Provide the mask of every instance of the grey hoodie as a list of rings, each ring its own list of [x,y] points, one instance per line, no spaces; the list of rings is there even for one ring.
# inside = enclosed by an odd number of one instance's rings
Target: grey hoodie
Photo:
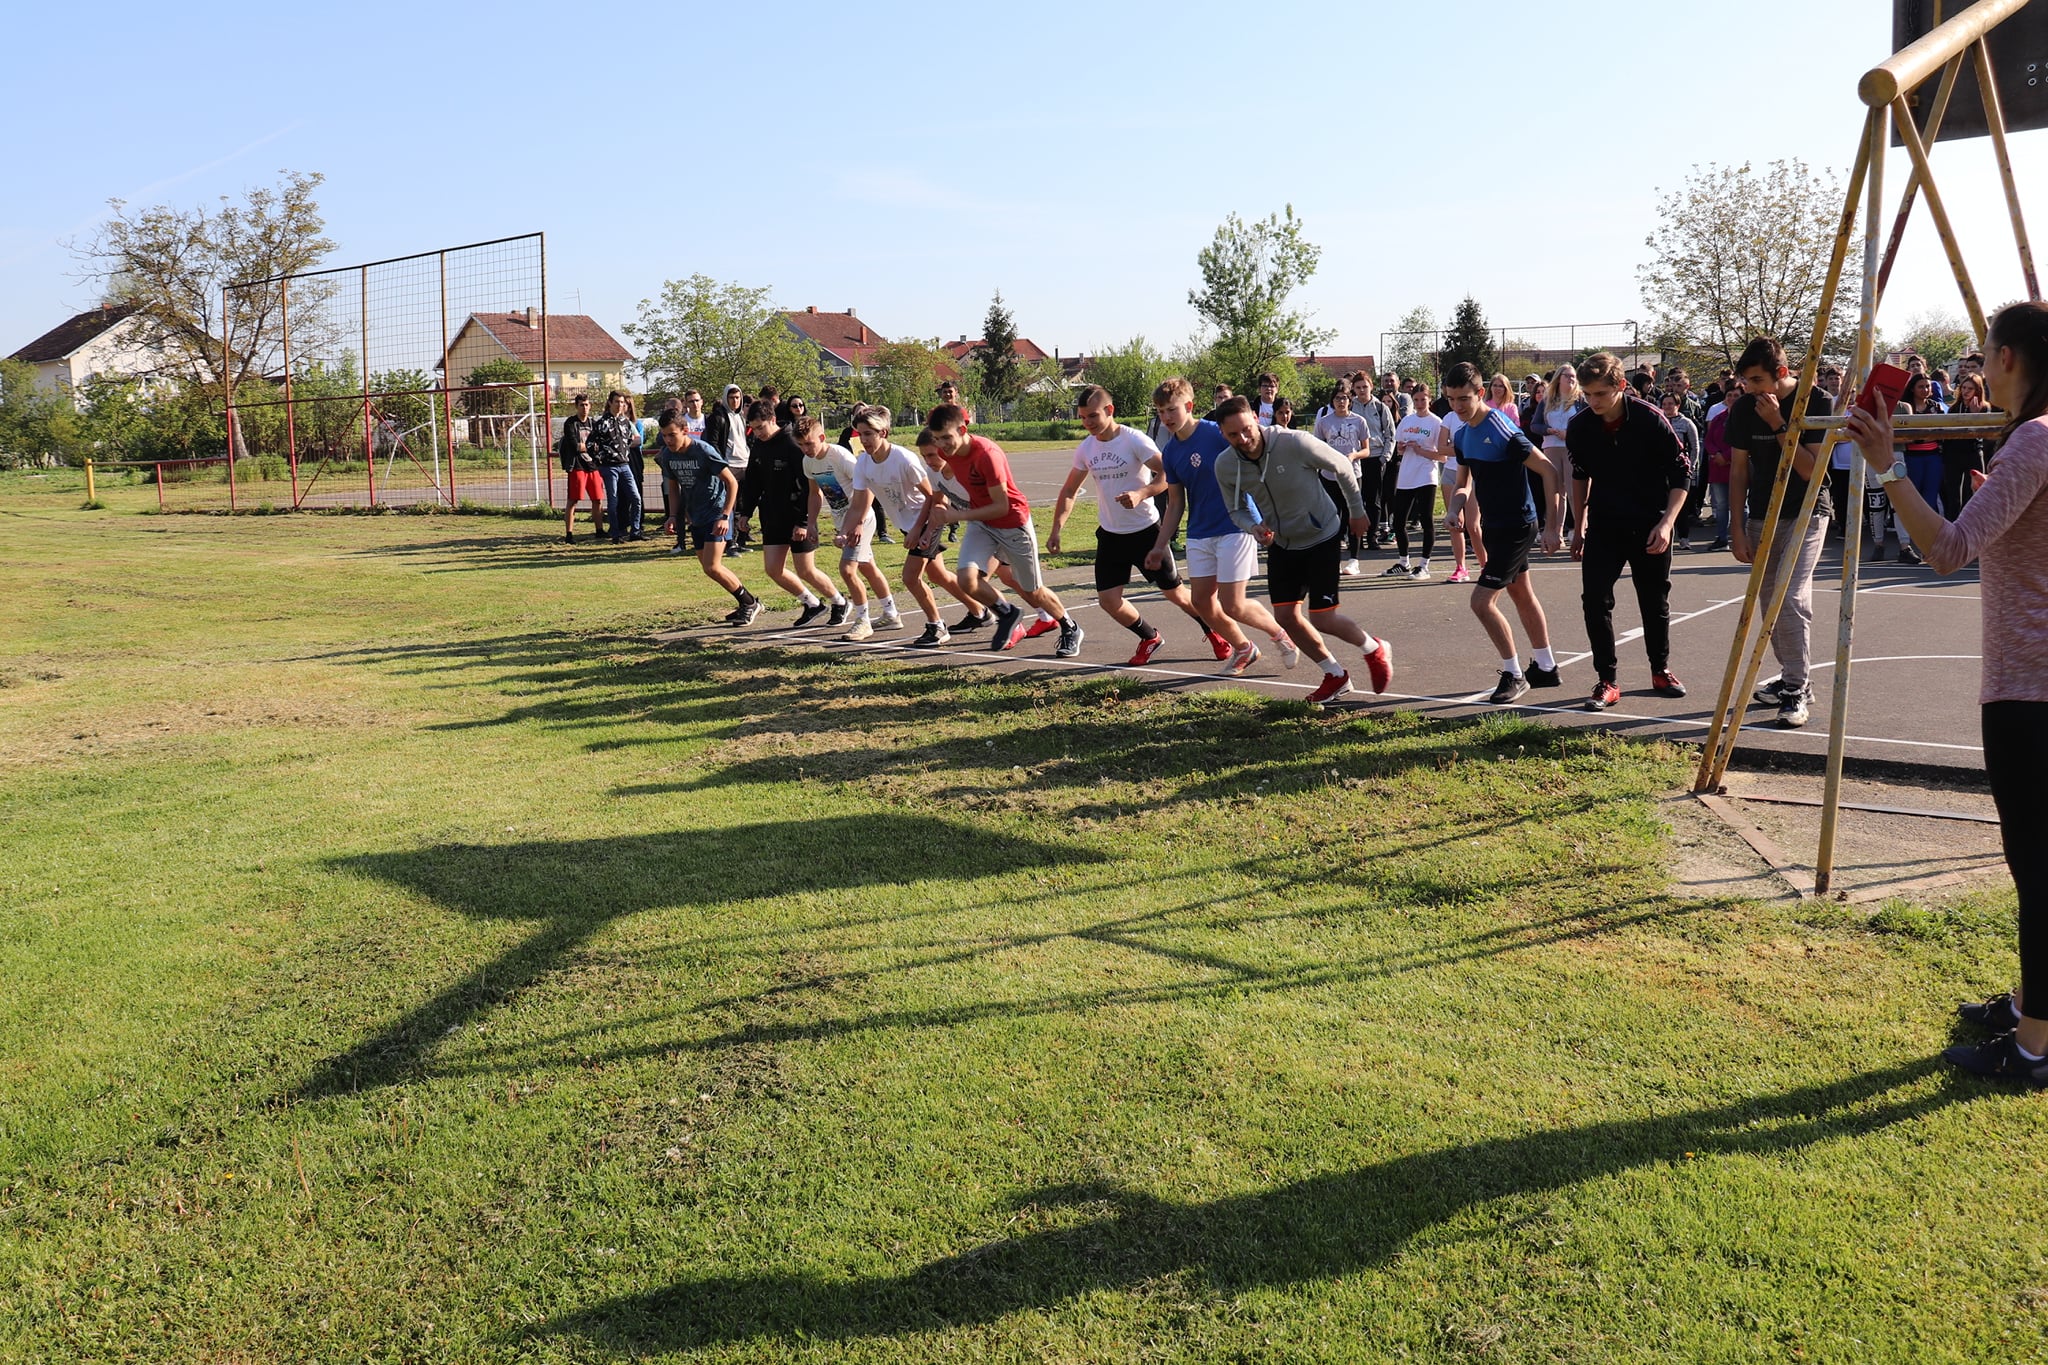
[[[1275,546],[1295,551],[1319,545],[1344,529],[1343,519],[1322,485],[1325,477],[1339,484],[1352,517],[1367,515],[1351,461],[1309,433],[1283,428],[1263,427],[1264,448],[1258,461],[1246,460],[1233,445],[1216,457],[1215,474],[1233,522],[1248,533],[1263,524],[1273,529]]]

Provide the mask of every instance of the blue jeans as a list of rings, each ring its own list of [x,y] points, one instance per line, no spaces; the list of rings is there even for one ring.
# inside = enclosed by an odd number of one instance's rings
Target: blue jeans
[[[640,487],[631,467],[606,465],[600,469],[609,519],[611,540],[620,541],[640,524],[642,497]]]
[[[1709,483],[1707,487],[1712,513],[1715,543],[1726,543],[1729,538],[1729,485],[1725,483]]]

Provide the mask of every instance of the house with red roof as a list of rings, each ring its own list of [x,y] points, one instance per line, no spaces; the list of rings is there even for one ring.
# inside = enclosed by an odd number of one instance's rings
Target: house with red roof
[[[39,387],[69,393],[94,377],[141,378],[147,381],[163,378],[167,359],[152,345],[133,304],[108,302],[80,313],[28,343],[7,358],[35,366]]]
[[[964,335],[954,342],[944,344],[943,349],[959,364],[969,364],[985,345],[985,340],[980,338],[970,340]],[[1012,355],[1020,365],[1029,365],[1050,358],[1049,353],[1027,338],[1017,338],[1012,345]]]
[[[512,358],[524,364],[536,375],[544,374],[551,393],[559,396],[587,390],[596,391],[599,401],[609,389],[626,389],[625,370],[635,357],[601,325],[587,315],[554,314],[543,317],[537,309],[530,307],[512,312],[472,313],[459,330],[435,370],[447,374],[452,385],[461,385],[469,374],[488,361]],[[546,344],[543,355],[543,322]]]
[[[834,378],[864,377],[874,365],[876,352],[888,343],[888,338],[870,328],[851,306],[843,312],[820,311],[814,304],[801,310],[786,311],[782,315],[785,323],[796,336],[816,346]]]

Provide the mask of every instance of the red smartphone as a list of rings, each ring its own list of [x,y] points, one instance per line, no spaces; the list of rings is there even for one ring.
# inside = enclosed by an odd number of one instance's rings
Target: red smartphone
[[[1858,406],[1875,415],[1890,415],[1902,399],[1911,378],[1907,371],[1887,363],[1879,363],[1874,367],[1856,401]]]

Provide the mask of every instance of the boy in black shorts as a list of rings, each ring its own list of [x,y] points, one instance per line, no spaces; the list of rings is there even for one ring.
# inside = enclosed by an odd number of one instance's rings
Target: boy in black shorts
[[[1345,640],[1361,649],[1375,693],[1383,693],[1391,682],[1391,641],[1374,637],[1339,611],[1339,569],[1346,525],[1324,482],[1334,483],[1347,506],[1350,532],[1363,534],[1371,528],[1351,461],[1308,433],[1259,425],[1257,410],[1242,396],[1228,399],[1215,410],[1219,427],[1231,448],[1215,457],[1215,476],[1232,522],[1268,548],[1268,589],[1277,622],[1326,675],[1308,701],[1322,705],[1353,690],[1348,672],[1335,658],[1324,636]]]
[[[1160,511],[1153,499],[1167,488],[1160,451],[1146,434],[1116,422],[1114,401],[1103,387],[1090,385],[1081,392],[1079,416],[1089,435],[1080,443],[1054,509],[1047,544],[1048,553],[1060,553],[1063,528],[1083,482],[1092,477],[1096,483],[1098,522],[1094,576],[1098,602],[1105,614],[1134,633],[1139,643],[1128,665],[1145,665],[1163,644],[1163,637],[1124,596],[1134,569],[1160,590],[1162,596],[1193,619],[1204,632],[1217,659],[1229,658],[1232,647],[1199,616],[1169,550],[1160,557],[1157,569],[1145,565],[1155,548]]]
[[[736,608],[724,620],[738,626],[752,623],[762,606],[724,562],[724,553],[732,531],[730,511],[738,495],[738,481],[722,452],[711,443],[689,435],[680,412],[663,416],[658,437],[657,464],[663,469],[671,516],[666,528],[681,544],[685,527],[705,575],[735,598]]]
[[[816,567],[816,545],[809,533],[810,482],[803,469],[803,452],[792,435],[778,423],[773,405],[765,398],[756,401],[748,411],[749,466],[740,480],[739,530],[744,531],[750,514],[760,512],[764,568],[770,581],[791,594],[801,604],[796,626],[806,626],[846,600],[835,584]]]
[[[1527,572],[1528,556],[1538,541],[1538,511],[1528,477],[1530,470],[1539,475],[1547,508],[1542,539],[1545,552],[1556,552],[1561,524],[1557,470],[1524,433],[1485,403],[1486,378],[1473,364],[1460,362],[1444,377],[1443,394],[1463,424],[1454,438],[1459,465],[1457,490],[1476,496],[1486,558],[1471,595],[1471,607],[1495,648],[1502,669],[1489,701],[1500,705],[1515,701],[1533,686],[1558,687],[1560,680],[1550,645],[1546,616]],[[1533,658],[1525,671],[1518,660],[1512,627],[1496,603],[1501,591],[1507,591],[1530,638]]]

